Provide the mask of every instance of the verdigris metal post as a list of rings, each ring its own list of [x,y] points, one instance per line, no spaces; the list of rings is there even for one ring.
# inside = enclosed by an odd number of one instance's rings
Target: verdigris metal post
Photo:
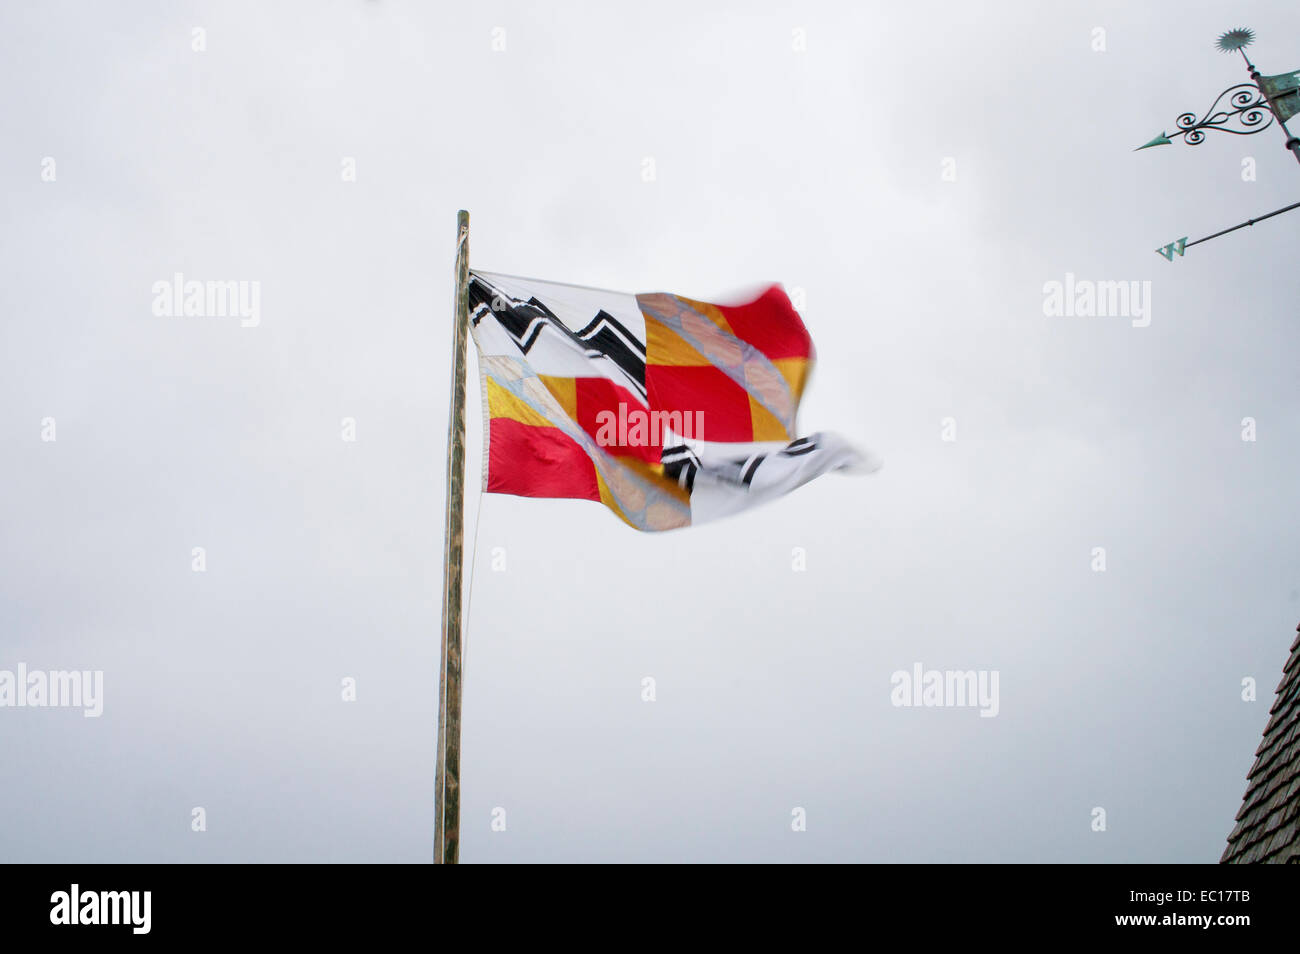
[[[1287,125],[1288,114],[1280,108],[1272,92],[1268,83],[1263,82],[1263,78],[1257,68],[1244,53],[1244,45],[1237,48],[1246,64],[1252,80],[1266,100],[1272,113],[1277,120],[1282,130],[1287,137],[1286,148],[1290,149],[1300,163],[1300,140],[1289,129]]]

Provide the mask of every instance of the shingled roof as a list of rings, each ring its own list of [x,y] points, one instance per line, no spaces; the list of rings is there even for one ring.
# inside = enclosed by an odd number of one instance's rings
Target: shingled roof
[[[1247,788],[1235,827],[1228,837],[1228,844],[1220,860],[1224,863],[1300,863],[1300,638],[1299,634],[1292,645],[1255,761],[1248,773]]]

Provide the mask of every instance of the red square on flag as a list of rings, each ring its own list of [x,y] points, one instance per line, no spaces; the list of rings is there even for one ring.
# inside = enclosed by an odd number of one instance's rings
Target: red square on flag
[[[810,337],[798,314],[783,291],[772,285],[755,301],[742,305],[717,306],[736,336],[754,346],[771,360],[790,358],[810,358],[813,350]]]
[[[594,464],[585,451],[559,428],[531,426],[509,418],[491,418],[489,437],[488,492],[543,498],[575,498],[600,501],[600,494]]]
[[[638,397],[628,390],[606,379],[580,377],[575,380],[575,414],[579,426],[598,441],[607,453],[622,457],[634,457],[656,464],[660,462],[663,439],[652,441],[650,437],[658,437],[651,429],[647,410]],[[612,420],[612,426],[603,426]]]
[[[651,410],[680,411],[684,415],[702,412],[700,417],[691,419],[701,423],[700,433],[692,433],[693,437],[707,441],[729,441],[748,442],[754,440],[749,394],[720,369],[710,366],[685,366],[647,365],[646,382]]]

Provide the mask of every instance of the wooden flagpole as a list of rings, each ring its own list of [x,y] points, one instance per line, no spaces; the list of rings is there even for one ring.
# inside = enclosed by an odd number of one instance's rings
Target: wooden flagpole
[[[457,216],[457,250],[455,278],[451,400],[449,413],[443,595],[437,767],[436,774],[434,863],[458,864],[459,840],[462,629],[463,513],[464,509],[466,356],[469,323],[468,294],[469,277],[468,254],[469,213],[461,209]]]

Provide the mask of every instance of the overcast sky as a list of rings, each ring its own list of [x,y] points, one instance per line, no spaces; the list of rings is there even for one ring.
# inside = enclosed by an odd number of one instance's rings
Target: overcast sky
[[[1236,25],[1259,32],[1251,53],[1266,75],[1300,68],[1300,12],[1276,3],[699,3],[160,2],[7,4],[0,13],[0,181],[4,181],[0,347],[0,670],[103,670],[103,716],[50,708],[0,708],[0,859],[14,861],[427,861],[431,856],[449,350],[456,209],[471,210],[471,263],[490,270],[600,287],[722,300],[768,280],[799,290],[819,358],[800,425],[840,433],[885,459],[874,477],[826,476],[768,507],[687,531],[641,535],[590,502],[469,497],[468,532],[479,522],[464,687],[462,861],[1218,861],[1300,613],[1297,211],[1163,260],[1156,246],[1207,234],[1297,200],[1300,170],[1278,130],[1130,151],[1248,76],[1213,40]],[[999,712],[891,705],[891,674],[916,666],[999,673]],[[153,284],[177,273],[195,280],[260,282],[259,321],[155,315]],[[1074,280],[1150,282],[1149,319],[1045,316],[1044,285]],[[479,487],[479,411],[472,379],[468,486]]]

